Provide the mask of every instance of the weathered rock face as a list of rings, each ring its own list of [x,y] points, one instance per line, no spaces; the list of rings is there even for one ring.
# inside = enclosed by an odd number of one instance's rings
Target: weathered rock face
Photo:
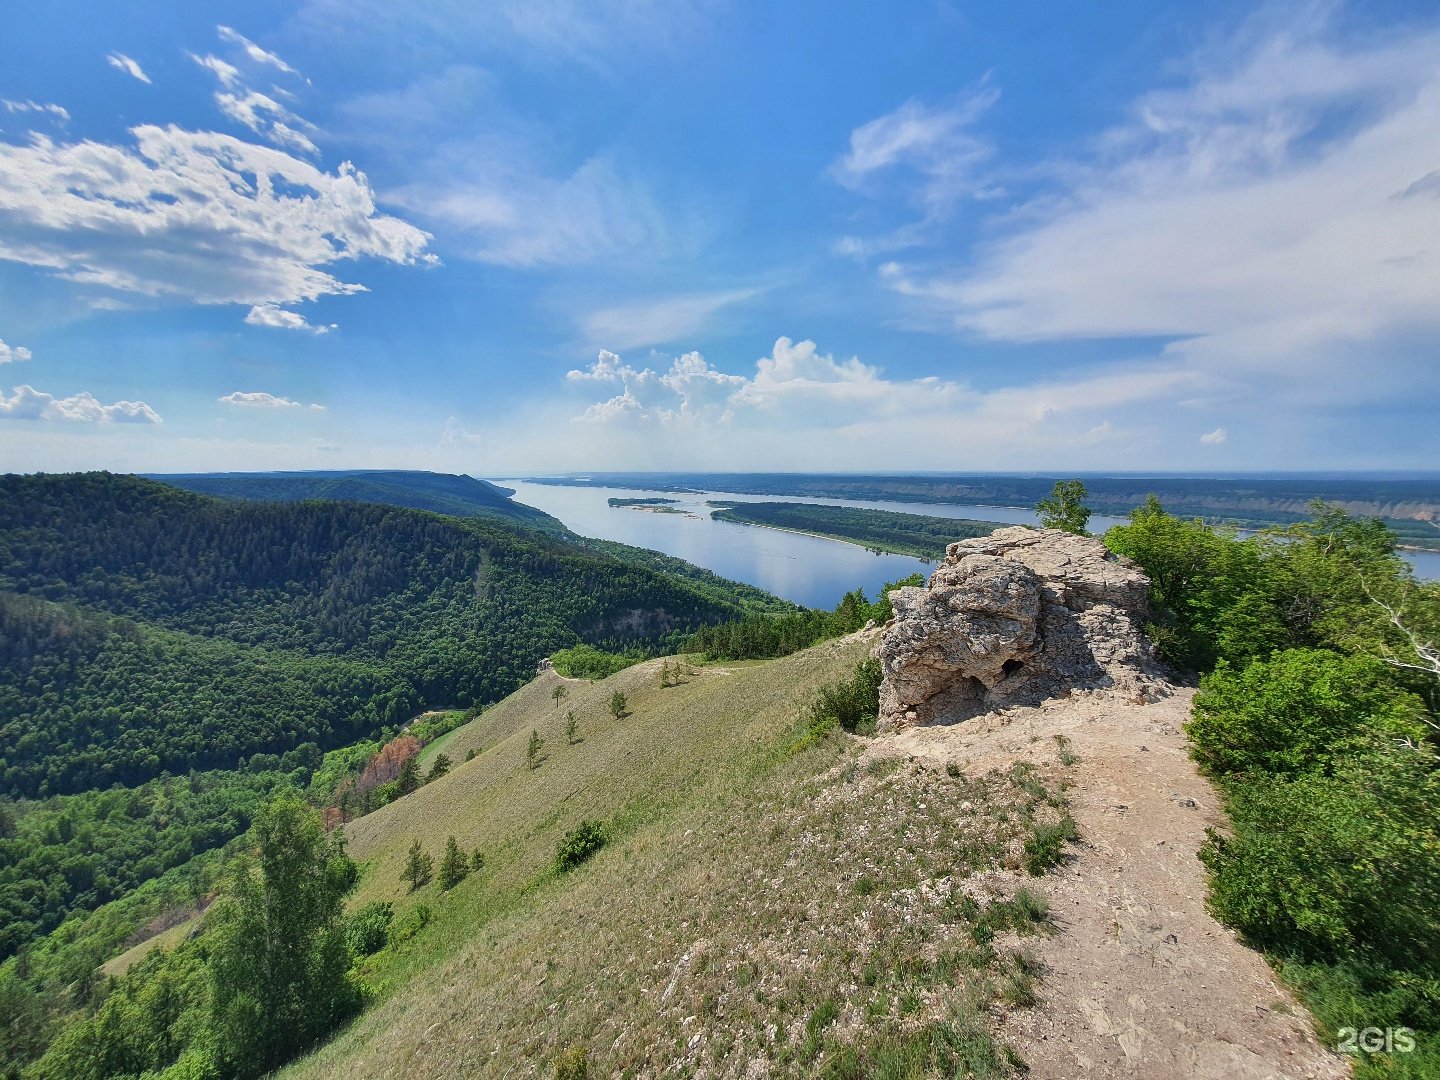
[[[881,730],[921,723],[955,722],[1010,705],[1033,704],[1072,690],[1112,690],[1147,701],[1169,690],[1143,631],[1150,582],[1132,561],[1110,553],[1099,540],[1056,531],[1016,527],[949,545],[945,562],[934,571],[926,588],[904,588],[890,593],[896,617],[885,627],[876,653],[885,674],[880,693]]]

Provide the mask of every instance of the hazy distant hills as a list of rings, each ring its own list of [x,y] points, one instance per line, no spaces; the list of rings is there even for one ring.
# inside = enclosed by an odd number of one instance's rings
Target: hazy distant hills
[[[176,487],[212,496],[273,502],[293,502],[317,499],[380,504],[435,512],[462,517],[497,518],[553,531],[564,530],[559,521],[540,510],[511,501],[512,490],[468,476],[404,470],[355,470],[351,471],[319,471],[153,475],[148,477]]]

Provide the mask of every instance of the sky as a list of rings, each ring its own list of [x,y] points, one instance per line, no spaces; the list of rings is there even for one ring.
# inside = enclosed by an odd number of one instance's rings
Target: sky
[[[1440,19],[1432,2],[1233,3],[848,2],[726,3],[719,0],[320,0],[150,4],[9,5],[0,37],[0,471],[420,468],[496,476],[607,469],[1177,471],[1436,468],[1440,384]]]

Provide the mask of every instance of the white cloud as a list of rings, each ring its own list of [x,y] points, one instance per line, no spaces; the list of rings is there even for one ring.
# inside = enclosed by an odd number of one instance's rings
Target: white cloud
[[[155,297],[178,297],[204,304],[281,304],[365,291],[362,285],[339,280],[327,268],[338,262],[368,257],[406,265],[426,261],[427,234],[398,218],[378,212],[367,178],[347,162],[332,174],[284,153],[222,134],[143,124],[133,129],[134,147],[87,141],[64,144],[36,134],[24,145],[0,141],[0,258],[51,269],[69,280]]]
[[[219,58],[212,55],[201,56],[192,52],[190,56],[195,63],[213,74],[223,87],[232,88],[238,86],[241,81],[241,73],[238,68]]]
[[[222,403],[233,406],[245,408],[280,409],[299,409],[303,407],[301,402],[264,392],[246,392],[236,391],[217,399]],[[307,410],[311,412],[325,412],[327,407],[317,404],[311,404]]]
[[[587,407],[581,419],[594,422],[632,421],[667,424],[769,425],[780,417],[788,427],[839,427],[860,417],[892,416],[910,409],[929,411],[957,403],[967,395],[959,386],[934,378],[899,381],[886,380],[878,369],[861,363],[857,357],[843,361],[819,352],[814,342],[778,338],[770,355],[756,361],[754,375],[730,374],[713,367],[698,351],[675,358],[666,370],[635,369],[614,353],[604,349],[588,368],[568,372],[569,381],[620,383],[623,392]]]
[[[314,156],[320,151],[313,141],[298,129],[310,126],[272,98],[256,91],[243,88],[243,92],[218,92],[215,96],[216,103],[225,115],[279,146],[286,147]]]
[[[10,346],[0,338],[0,364],[19,361],[29,361],[32,356],[30,349],[20,346]]]
[[[1174,337],[1162,354],[1211,377],[1241,379],[1254,395],[1271,392],[1311,404],[1413,394],[1436,385],[1429,345],[1440,326],[1440,247],[1432,243],[1440,207],[1432,182],[1440,133],[1440,33],[1428,28],[1376,42],[1331,33],[1325,4],[1278,28],[1272,17],[1250,23],[1223,45],[1194,58],[1178,85],[1141,96],[1126,122],[1099,139],[1093,158],[1050,165],[1058,186],[1011,210],[1009,229],[961,268],[948,270],[943,257],[886,272],[887,283],[964,332],[1010,343],[1117,337]]]
[[[921,178],[917,194],[928,214],[939,214],[960,195],[970,193],[977,187],[973,179],[976,168],[992,154],[991,144],[971,134],[968,129],[999,98],[999,90],[983,82],[979,87],[941,104],[931,106],[913,98],[894,111],[857,127],[851,133],[849,151],[831,166],[831,175],[842,185],[857,190],[875,192],[878,174],[892,174],[904,168]],[[842,247],[852,249],[864,243],[853,236],[841,241]]]
[[[1201,435],[1199,440],[1202,444],[1209,445],[1220,445],[1225,443],[1228,439],[1228,430],[1222,426],[1207,433]]]
[[[162,422],[160,417],[148,404],[138,401],[120,401],[107,406],[86,392],[61,399],[22,384],[9,397],[0,389],[0,419],[31,420],[96,423],[100,422],[158,424]]]
[[[605,341],[617,348],[661,344],[697,334],[711,327],[715,315],[722,310],[754,297],[762,291],[758,287],[732,290],[679,295],[598,309],[583,316],[580,321],[581,332],[587,342]]]
[[[283,309],[273,304],[254,305],[247,314],[244,320],[247,324],[279,329],[305,330],[318,334],[324,334],[338,328],[338,324],[310,324],[301,313]]]
[[[272,66],[283,72],[290,74],[299,74],[276,54],[260,47],[238,32],[227,26],[221,25],[216,28],[219,35],[223,40],[239,46],[254,63]]]
[[[107,57],[108,63],[118,70],[146,84],[151,84],[152,81],[136,60],[122,53],[112,51]]]
[[[0,99],[0,103],[9,113],[14,114],[36,113],[50,117],[62,123],[68,123],[71,114],[63,107],[57,104],[49,103],[37,103],[32,100],[17,101],[5,99]]]

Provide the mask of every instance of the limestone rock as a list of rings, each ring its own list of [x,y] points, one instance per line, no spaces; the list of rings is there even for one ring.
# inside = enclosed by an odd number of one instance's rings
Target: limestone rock
[[[882,731],[917,723],[955,722],[1011,705],[1032,704],[1076,690],[1113,691],[1138,700],[1153,700],[1169,692],[1163,671],[1143,633],[1150,582],[1132,561],[1109,552],[1099,540],[1058,531],[1016,527],[949,545],[945,561],[933,572],[927,587],[903,588],[890,593],[895,613],[875,651],[885,673],[880,692],[880,724]]]

